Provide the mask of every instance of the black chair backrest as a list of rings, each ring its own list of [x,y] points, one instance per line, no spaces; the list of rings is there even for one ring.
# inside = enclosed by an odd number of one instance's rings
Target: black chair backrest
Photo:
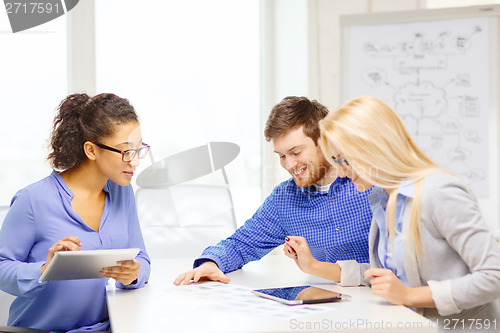
[[[0,326],[0,333],[51,333],[48,331],[43,330],[28,328],[18,327],[4,326]]]

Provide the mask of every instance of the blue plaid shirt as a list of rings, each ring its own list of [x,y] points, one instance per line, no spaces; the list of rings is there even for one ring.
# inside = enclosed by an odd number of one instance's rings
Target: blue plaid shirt
[[[361,263],[369,263],[368,246],[368,235],[372,217],[372,213],[367,197],[371,189],[364,192],[358,192],[349,178],[337,178],[330,187],[328,193],[315,192],[309,188],[299,188],[292,178],[278,185],[252,217],[231,236],[215,245],[208,247],[194,263],[194,267],[201,265],[204,261],[211,260],[217,263],[218,267],[225,273],[238,269],[250,261],[258,260],[275,248],[283,244],[286,236],[302,236],[306,239],[313,256],[318,260],[322,261],[335,262],[339,260],[355,260]]]

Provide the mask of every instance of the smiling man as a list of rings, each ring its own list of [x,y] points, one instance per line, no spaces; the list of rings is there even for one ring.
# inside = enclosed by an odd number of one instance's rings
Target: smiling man
[[[227,283],[230,279],[224,274],[240,268],[250,261],[258,260],[275,248],[283,244],[288,236],[300,236],[305,238],[315,259],[328,262],[355,260],[362,263],[369,263],[368,246],[368,236],[372,215],[367,198],[370,190],[360,193],[348,178],[338,178],[336,169],[326,161],[318,144],[318,140],[320,136],[319,123],[328,113],[328,109],[316,101],[311,101],[307,98],[289,96],[273,107],[268,119],[264,133],[267,141],[271,141],[278,156],[282,167],[289,172],[292,178],[276,186],[272,192],[253,216],[231,236],[215,245],[208,247],[194,263],[194,269],[179,275],[173,283],[177,285],[195,282],[203,278]]]

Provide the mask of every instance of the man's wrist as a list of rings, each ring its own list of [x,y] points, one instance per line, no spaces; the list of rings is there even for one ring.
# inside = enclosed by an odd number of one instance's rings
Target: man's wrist
[[[218,269],[218,266],[216,262],[210,259],[206,259],[197,267],[207,264],[212,264],[216,266]]]
[[[196,259],[193,264],[193,269],[194,269],[200,266],[204,263],[208,261],[213,262],[218,266],[219,266],[216,260],[218,259],[213,258],[201,257]]]

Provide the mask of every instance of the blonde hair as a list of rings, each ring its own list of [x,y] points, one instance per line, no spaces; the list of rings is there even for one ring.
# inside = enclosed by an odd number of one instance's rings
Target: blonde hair
[[[449,172],[441,168],[426,155],[416,144],[409,134],[399,116],[387,105],[374,97],[362,96],[350,100],[329,115],[320,122],[321,137],[320,144],[326,159],[332,163],[331,143],[341,151],[349,163],[363,179],[373,185],[387,189],[393,189],[389,195],[387,206],[387,221],[391,242],[394,242],[394,214],[397,195],[397,189],[402,182],[414,183],[414,195],[410,215],[410,236],[413,240],[413,247],[419,261],[422,251],[420,226],[421,198],[424,177],[433,172]]]

